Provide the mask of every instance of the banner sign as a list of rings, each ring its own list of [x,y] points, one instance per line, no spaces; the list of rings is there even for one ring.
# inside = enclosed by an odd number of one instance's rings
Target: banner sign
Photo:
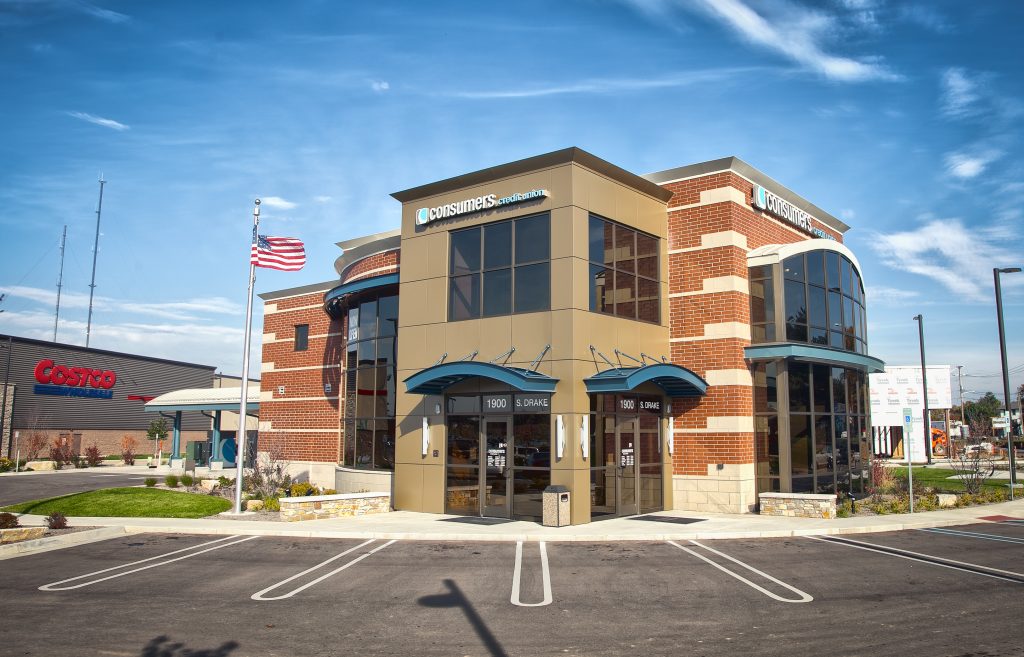
[[[871,421],[872,427],[904,427],[904,461],[907,448],[911,450],[915,463],[927,459],[928,449],[925,442],[924,413],[921,368],[917,366],[886,366],[884,373],[869,374],[869,394]],[[948,409],[952,407],[950,366],[927,366],[929,410]],[[906,416],[909,412],[910,418],[909,428],[906,422]],[[907,444],[908,433],[912,444]]]

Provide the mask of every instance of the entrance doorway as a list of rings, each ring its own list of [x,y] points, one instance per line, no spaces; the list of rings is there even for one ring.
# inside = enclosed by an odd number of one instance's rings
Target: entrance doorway
[[[630,396],[599,395],[595,407],[611,412],[597,412],[592,419],[591,456],[593,463],[591,470],[591,510],[592,520],[610,517],[626,516],[663,510],[663,469],[661,461],[661,399]]]
[[[525,406],[526,395],[516,395],[515,405],[492,404],[491,395],[482,397],[484,412],[478,415],[449,414],[447,421],[445,512],[454,515],[538,520],[542,519],[542,492],[550,484],[551,438],[551,423],[549,414],[524,413],[508,415],[486,415],[491,406],[518,409]],[[469,405],[464,398],[448,405],[460,411]]]

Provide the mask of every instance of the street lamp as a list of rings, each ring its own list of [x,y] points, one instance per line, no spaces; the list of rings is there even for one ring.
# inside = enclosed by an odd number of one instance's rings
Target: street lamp
[[[7,356],[2,396],[0,396],[0,447],[2,447],[2,441],[6,424],[6,415],[9,375],[11,360],[11,354],[13,350],[12,341],[13,339],[10,335],[6,346],[7,350]],[[7,449],[8,457],[11,457],[11,440],[8,440]]]
[[[1007,355],[1005,337],[1000,278],[1000,274],[1013,273],[1018,273],[1022,271],[1020,267],[994,268],[993,271],[997,312],[999,341],[1000,345],[1005,407],[1009,419],[1012,415],[1010,409],[1010,399]],[[1014,487],[1016,482],[1014,446],[1012,427],[1012,421],[1007,432],[1007,445],[1009,457],[1010,489],[1010,499],[1014,500]]]
[[[932,465],[931,429],[930,418],[930,412],[928,402],[926,363],[923,327],[923,315],[919,314],[912,318],[919,323],[919,339],[920,355],[922,374],[923,399],[924,409],[924,429],[925,451],[927,459],[927,464]]]

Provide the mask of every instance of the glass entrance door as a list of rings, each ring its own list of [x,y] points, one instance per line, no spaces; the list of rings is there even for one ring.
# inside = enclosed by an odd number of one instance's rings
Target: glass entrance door
[[[482,480],[481,484],[483,492],[480,515],[487,517],[511,518],[510,476],[512,463],[509,457],[510,446],[511,418],[505,417],[486,417],[481,438],[483,451],[486,459],[485,467],[481,469]]]
[[[638,444],[638,423],[636,417],[620,417],[616,421],[617,463],[617,515],[635,515],[639,513],[638,498],[638,486],[637,467],[639,463],[637,458]]]

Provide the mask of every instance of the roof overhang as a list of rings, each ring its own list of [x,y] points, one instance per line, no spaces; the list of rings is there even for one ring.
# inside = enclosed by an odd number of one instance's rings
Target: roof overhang
[[[825,347],[806,344],[780,343],[746,346],[744,350],[746,358],[753,361],[763,360],[788,359],[848,367],[861,370],[867,373],[879,373],[884,371],[885,364],[882,360],[865,354],[861,354]]]
[[[185,389],[168,392],[153,399],[144,405],[144,410],[148,412],[171,411],[238,411],[241,403],[241,388],[210,388],[208,389]],[[247,388],[247,412],[259,411],[259,403],[260,387],[257,385]]]
[[[325,306],[334,301],[354,293],[367,291],[377,288],[399,284],[399,273],[393,273],[359,279],[355,281],[338,286],[328,292],[324,298],[324,302]]]
[[[452,385],[471,378],[483,378],[506,384],[518,390],[526,392],[553,393],[558,379],[531,370],[488,363],[468,361],[457,361],[431,366],[403,380],[407,387],[407,392],[415,394],[441,394]]]
[[[632,391],[641,384],[650,382],[658,386],[670,397],[688,397],[705,395],[708,385],[705,380],[690,370],[674,364],[666,363],[660,363],[632,368],[615,368],[603,371],[584,380],[588,393],[611,393]]]

